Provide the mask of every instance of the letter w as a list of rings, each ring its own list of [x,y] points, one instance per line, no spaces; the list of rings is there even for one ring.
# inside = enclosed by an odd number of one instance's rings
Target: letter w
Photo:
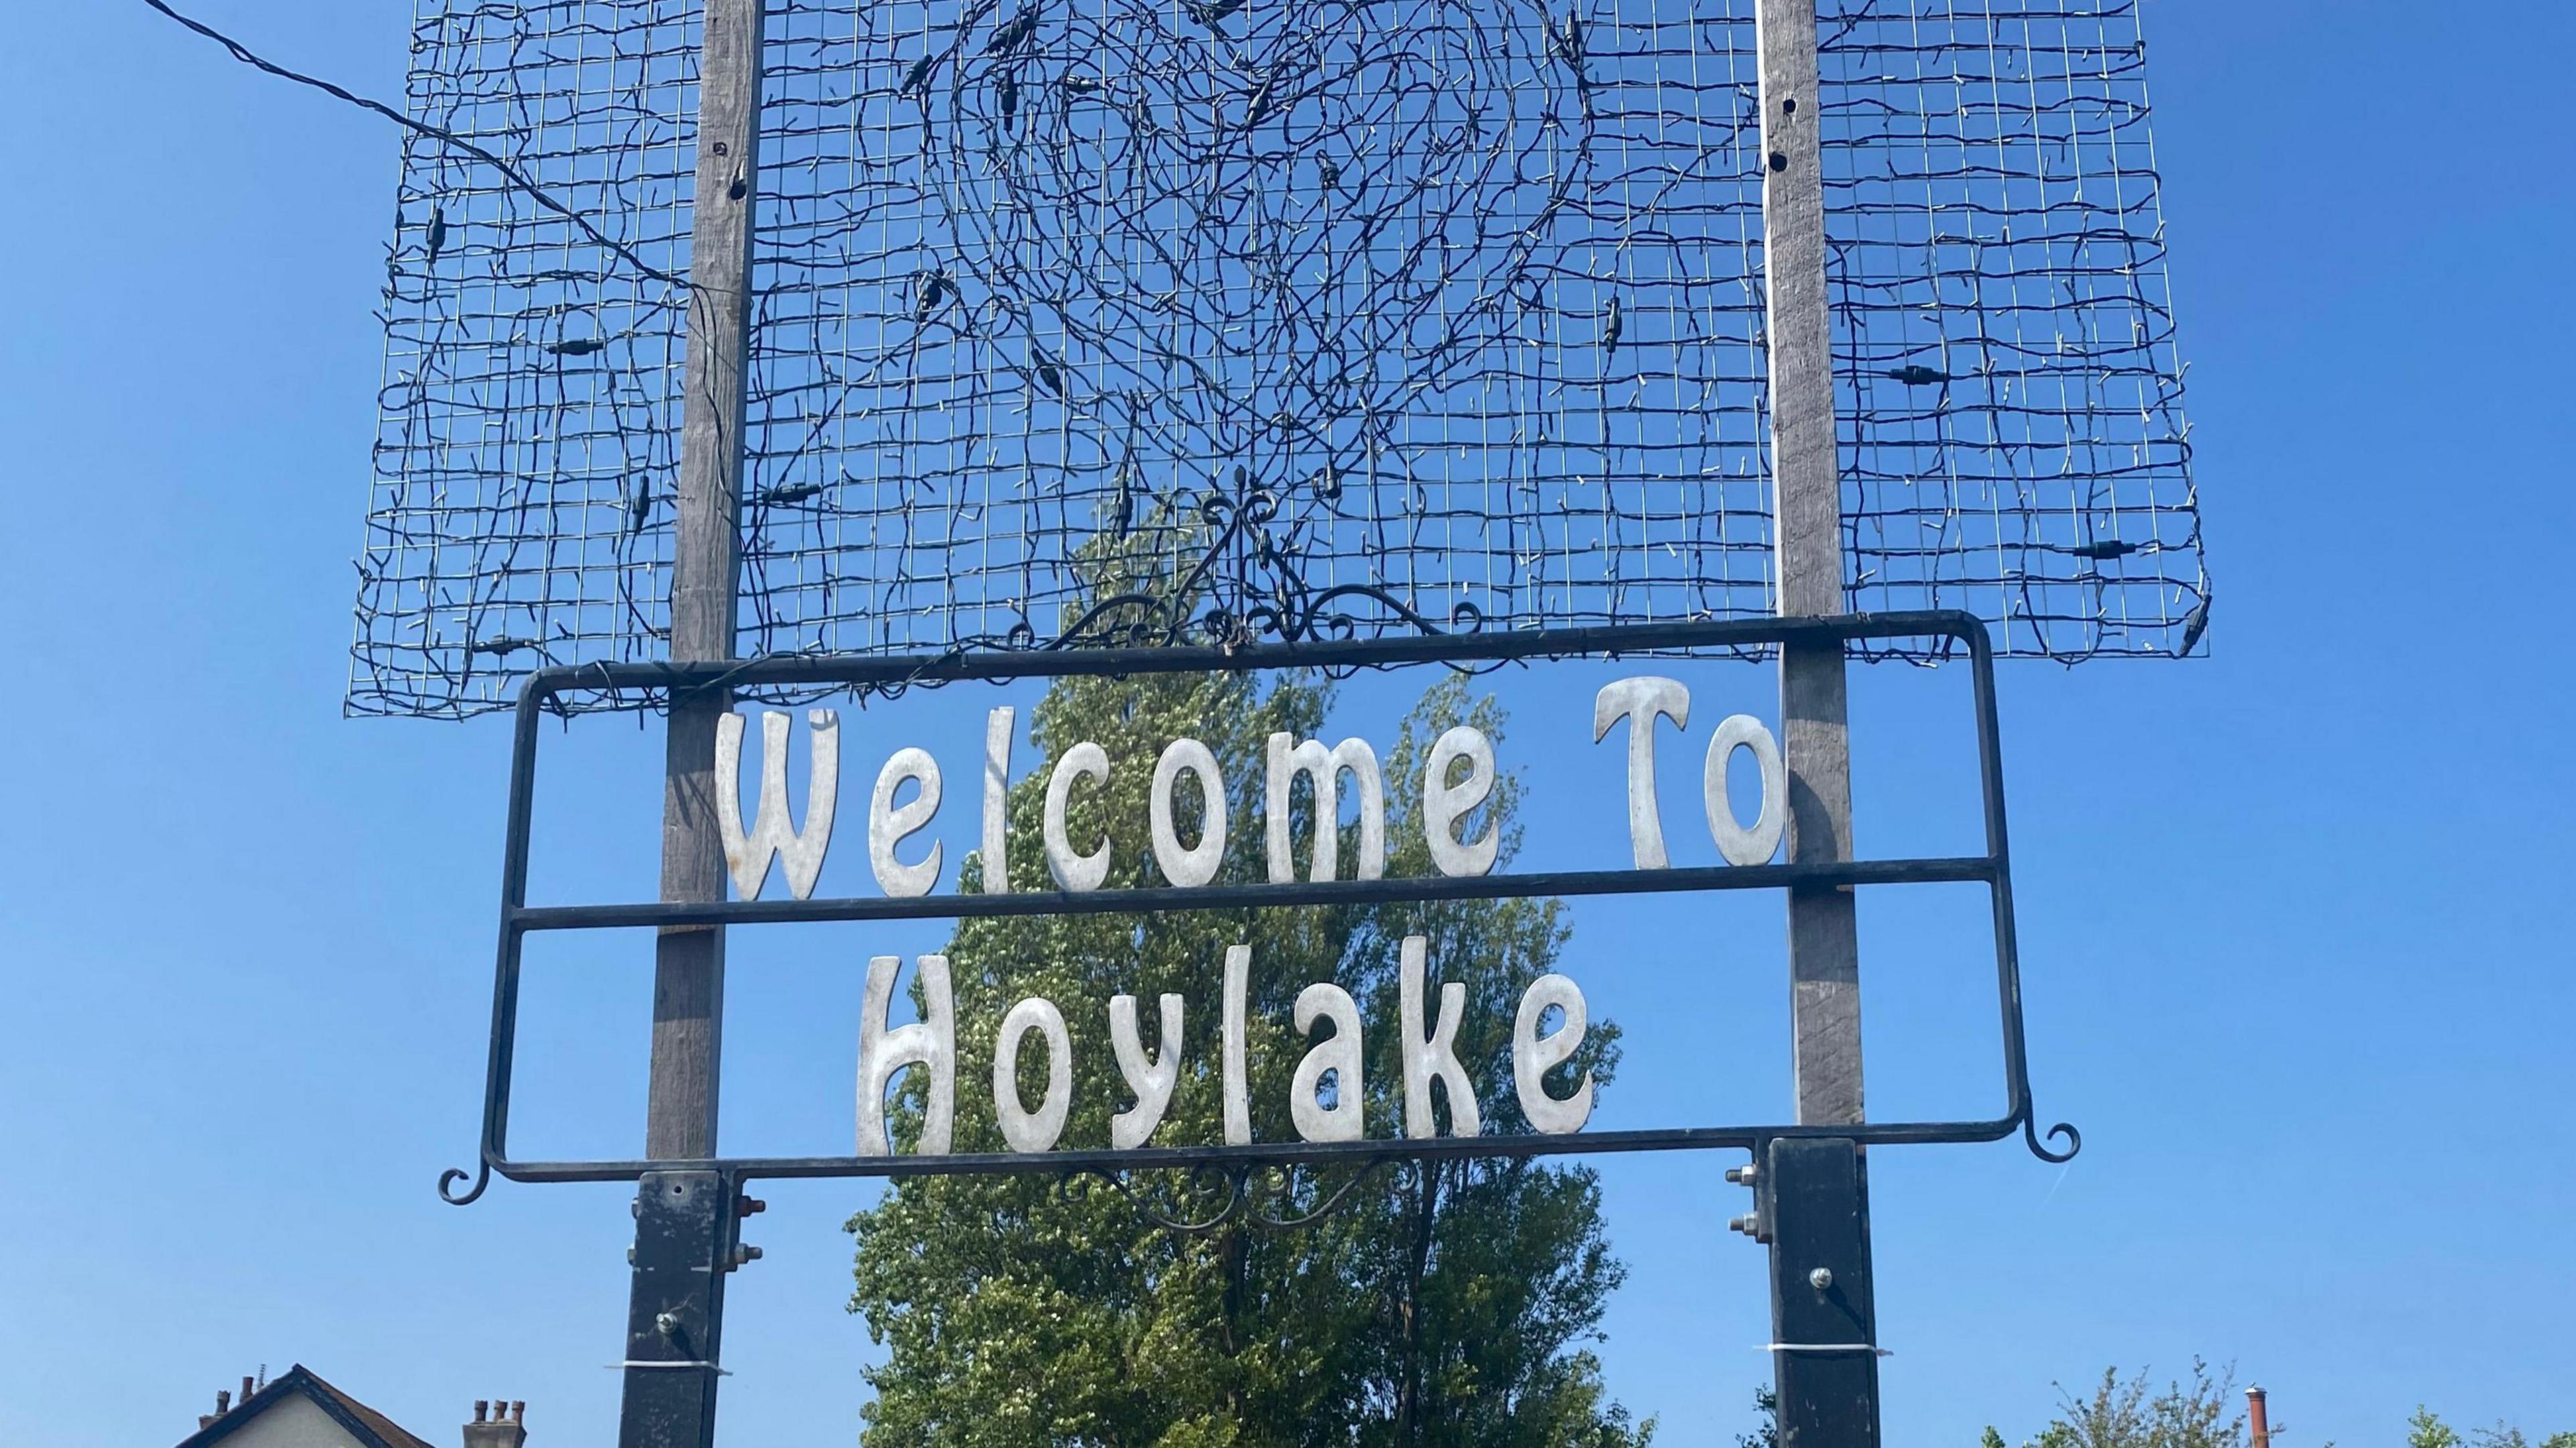
[[[724,851],[731,877],[742,900],[757,899],[774,858],[783,858],[788,885],[796,899],[809,898],[815,887],[832,832],[837,793],[838,767],[837,714],[831,710],[809,711],[809,783],[804,829],[794,830],[788,804],[787,761],[791,722],[787,712],[764,712],[761,787],[754,824],[747,836],[741,816],[739,780],[744,718],[730,711],[719,719],[714,761],[717,810]]]

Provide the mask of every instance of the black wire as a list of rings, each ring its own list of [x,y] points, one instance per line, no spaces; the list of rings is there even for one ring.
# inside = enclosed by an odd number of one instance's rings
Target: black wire
[[[606,249],[644,275],[673,286],[688,287],[688,279],[653,267],[625,246],[602,233],[587,217],[553,197],[502,157],[451,132],[409,116],[385,104],[351,92],[334,83],[290,69],[265,59],[234,39],[172,8],[165,0],[141,0],[147,6],[189,30],[221,45],[238,61],[271,75],[321,91],[335,98],[381,116],[412,131],[462,151],[494,167],[517,188],[544,207],[566,218],[594,243]]]

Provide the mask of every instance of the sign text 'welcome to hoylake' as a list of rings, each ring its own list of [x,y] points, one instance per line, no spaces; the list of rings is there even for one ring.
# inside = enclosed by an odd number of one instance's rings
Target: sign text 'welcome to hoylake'
[[[841,767],[837,713],[809,710],[809,774],[803,828],[791,823],[787,761],[791,716],[765,712],[759,802],[747,828],[739,804],[744,715],[720,719],[714,758],[719,823],[732,880],[744,900],[757,898],[776,862],[796,899],[812,897],[833,836]],[[918,1153],[945,1156],[953,1139],[956,1023],[947,959],[934,953],[917,959],[922,1019],[896,1027],[888,1019],[901,960],[888,955],[869,962],[857,1070],[857,1155],[891,1155],[884,1102],[895,1073],[917,1066],[928,1075]],[[1356,879],[1382,879],[1386,860],[1385,784],[1375,750],[1360,737],[1332,745],[1276,732],[1267,741],[1262,839],[1270,882],[1297,880],[1290,802],[1300,775],[1314,794],[1306,880],[1333,881],[1340,864],[1341,788],[1347,777],[1357,810]],[[1471,1137],[1481,1129],[1476,1085],[1454,1052],[1467,992],[1457,981],[1440,986],[1436,1012],[1426,998],[1427,939],[1413,934],[1398,951],[1403,1131],[1411,1139],[1435,1136],[1434,1087],[1446,1097],[1451,1134]],[[1777,852],[1787,820],[1785,767],[1773,733],[1752,715],[1730,714],[1710,736],[1701,770],[1707,827],[1728,865],[1764,865]],[[997,1127],[1013,1153],[1054,1150],[1072,1105],[1071,1039],[1058,1003],[1036,996],[1015,1003],[1001,1021],[992,1056]],[[1202,741],[1183,737],[1167,744],[1153,765],[1148,821],[1155,864],[1169,885],[1186,891],[1215,881],[1229,844],[1228,796],[1216,756]],[[1357,1001],[1339,985],[1306,985],[1295,1000],[1292,1025],[1302,1035],[1329,1021],[1333,1034],[1310,1049],[1291,1076],[1290,1119],[1304,1142],[1363,1140],[1362,1029]],[[1578,1132],[1590,1117],[1594,1086],[1588,1074],[1563,1096],[1550,1095],[1543,1080],[1581,1047],[1589,1010],[1574,980],[1547,973],[1524,990],[1512,1033],[1513,1089],[1532,1128],[1551,1135]],[[1459,725],[1438,736],[1427,757],[1420,814],[1433,867],[1446,877],[1485,875],[1497,861],[1499,829],[1469,820],[1498,780],[1494,745],[1479,729]],[[907,860],[906,843],[936,820],[945,792],[939,765],[926,750],[905,746],[883,762],[869,800],[868,864],[887,897],[925,897],[938,886],[946,862],[940,841]],[[1690,692],[1672,678],[1636,675],[1601,687],[1593,704],[1595,742],[1627,722],[1626,810],[1635,869],[1669,867],[1655,789],[1657,719],[1688,728]],[[1159,997],[1157,1050],[1142,1041],[1136,997],[1117,994],[1107,1004],[1112,1050],[1134,1104],[1111,1118],[1113,1150],[1149,1147],[1177,1088],[1186,1011],[1181,995]],[[1060,753],[1048,770],[1040,837],[1050,878],[1067,896],[1099,891],[1111,872],[1110,840],[1076,841],[1067,823],[1075,791],[1105,786],[1113,765],[1102,746],[1085,740]],[[1231,1147],[1252,1143],[1244,1040],[1251,946],[1227,949],[1219,1014],[1224,1139]],[[1017,711],[1006,705],[989,711],[983,774],[982,875],[986,893],[1009,892],[1005,803]],[[1727,764],[1740,748],[1758,765],[1761,798],[1748,827],[1728,797]],[[1019,1091],[1019,1059],[1033,1033],[1044,1042],[1047,1086],[1034,1106]],[[1195,783],[1195,819],[1175,807]]]

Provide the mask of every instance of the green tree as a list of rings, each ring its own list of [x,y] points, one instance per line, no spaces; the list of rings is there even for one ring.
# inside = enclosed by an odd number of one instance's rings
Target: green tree
[[[905,1178],[848,1224],[857,1237],[853,1307],[888,1350],[867,1415],[867,1445],[1495,1445],[1501,1448],[1629,1448],[1652,1434],[1609,1398],[1589,1343],[1623,1270],[1604,1237],[1592,1170],[1491,1159],[1384,1169],[1359,1181],[1338,1211],[1288,1232],[1234,1221],[1197,1235],[1159,1229],[1117,1192],[1043,1175]],[[1399,941],[1424,933],[1433,973],[1469,987],[1456,1053],[1474,1077],[1487,1130],[1526,1130],[1509,1079],[1509,1037],[1520,988],[1553,966],[1569,936],[1556,902],[1492,901],[1280,910],[981,919],[960,923],[948,948],[957,1022],[955,1151],[1000,1151],[990,1086],[994,1025],[1016,999],[1043,995],[1064,1010],[1075,1070],[1066,1144],[1106,1145],[1110,1115],[1130,1102],[1109,1045],[1106,1000],[1132,993],[1148,1041],[1165,991],[1186,998],[1180,1079],[1157,1144],[1222,1140],[1218,1009],[1226,947],[1253,946],[1246,1038],[1255,1139],[1290,1140],[1289,1075],[1309,1044],[1289,1029],[1294,998],[1308,981],[1338,982],[1361,1004],[1363,1079],[1326,1088],[1360,1095],[1370,1136],[1394,1135],[1401,1093],[1395,1023]],[[1266,878],[1259,829],[1266,737],[1319,731],[1330,695],[1324,686],[1291,678],[1263,692],[1235,675],[1060,680],[1033,709],[1032,737],[1050,760],[1079,740],[1100,743],[1113,763],[1107,783],[1075,794],[1071,836],[1112,841],[1111,887],[1158,884],[1146,825],[1151,763],[1173,738],[1200,738],[1220,759],[1232,840],[1219,879]],[[1427,693],[1385,761],[1388,875],[1431,874],[1418,808],[1429,742],[1452,723],[1471,722],[1498,738],[1502,715],[1452,679]],[[1009,791],[1007,860],[1014,889],[1045,888],[1040,828],[1045,780],[1030,777]],[[1558,1070],[1560,1096],[1587,1070],[1605,1086],[1616,1064],[1616,1029],[1596,1018],[1579,1056]],[[1518,783],[1507,775],[1461,834],[1499,829],[1505,857],[1517,846]],[[905,1075],[890,1115],[907,1150],[924,1100],[918,1070]],[[1292,1185],[1285,1210],[1310,1209],[1345,1179]],[[1043,1050],[1022,1053],[1022,1099],[1044,1093]],[[1302,853],[1315,805],[1301,789],[1293,812]],[[1340,830],[1342,878],[1355,874],[1358,837]],[[987,862],[970,856],[961,886],[978,891]],[[1196,821],[1197,788],[1185,784],[1177,819]],[[1191,1185],[1164,1184],[1187,1209]]]
[[[2424,1405],[2420,1404],[2408,1421],[2407,1448],[2532,1448],[2532,1441],[2520,1428],[2511,1426],[2500,1420],[2493,1427],[2473,1429],[2465,1438]],[[2576,1432],[2560,1432],[2539,1441],[2538,1448],[2576,1448]]]
[[[2520,1428],[2511,1426],[2500,1420],[2492,1427],[2472,1430],[2468,1441],[2471,1448],[2532,1448],[2532,1441]],[[2576,1448],[2576,1432],[2561,1432],[2539,1441],[2538,1448]],[[2451,1431],[2419,1407],[2414,1423],[2428,1421],[2445,1434]],[[2459,1441],[2454,1433],[2450,1441],[2455,1444]]]
[[[2408,1448],[2462,1448],[2463,1441],[2460,1435],[2425,1406],[2420,1404],[2408,1422]]]
[[[1736,1438],[1738,1448],[1778,1448],[1777,1395],[1774,1386],[1765,1384],[1756,1386],[1753,1396],[1753,1404],[1759,1421],[1755,1432],[1748,1434],[1739,1433]]]
[[[2152,1395],[2145,1371],[2123,1380],[2115,1368],[2107,1368],[2089,1393],[2079,1397],[2061,1387],[2060,1412],[2028,1448],[2237,1448],[2244,1440],[2244,1415],[2234,1404],[2232,1372],[2213,1376],[2205,1363],[2195,1358],[2188,1381],[2171,1381],[2163,1392]],[[1990,1425],[1982,1438],[1983,1448],[2002,1448],[2002,1435]]]

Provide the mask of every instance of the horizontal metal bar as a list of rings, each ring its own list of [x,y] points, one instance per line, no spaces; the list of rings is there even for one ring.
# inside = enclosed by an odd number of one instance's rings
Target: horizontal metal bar
[[[1717,890],[1995,881],[2000,871],[1996,862],[1980,856],[1904,860],[1525,873],[1494,875],[1062,892],[1058,891],[788,900],[519,907],[505,913],[506,922],[522,931],[869,920],[989,918],[1476,899],[1670,893]]]
[[[919,682],[1379,666],[1439,662],[1499,662],[1542,657],[1614,657],[1686,649],[1890,637],[1949,637],[1983,656],[1986,628],[1973,615],[1953,609],[1802,619],[1770,618],[1382,637],[1216,647],[1029,648],[922,655],[775,655],[736,663],[597,663],[551,667],[530,673],[522,692],[523,707],[559,693],[596,690],[834,684],[859,686]]]
[[[903,1177],[950,1174],[995,1175],[1279,1165],[1362,1165],[1376,1161],[1476,1157],[1518,1158],[1694,1149],[1756,1149],[1771,1139],[1831,1136],[1871,1144],[1971,1143],[1999,1140],[2021,1127],[2018,1116],[1987,1121],[1857,1124],[1842,1126],[1761,1126],[1586,1132],[1557,1135],[1481,1136],[1334,1142],[1268,1143],[1228,1146],[960,1154],[939,1156],[759,1157],[688,1161],[609,1160],[569,1162],[489,1161],[491,1169],[509,1180],[530,1182],[634,1180],[649,1171],[720,1171],[742,1178]]]

